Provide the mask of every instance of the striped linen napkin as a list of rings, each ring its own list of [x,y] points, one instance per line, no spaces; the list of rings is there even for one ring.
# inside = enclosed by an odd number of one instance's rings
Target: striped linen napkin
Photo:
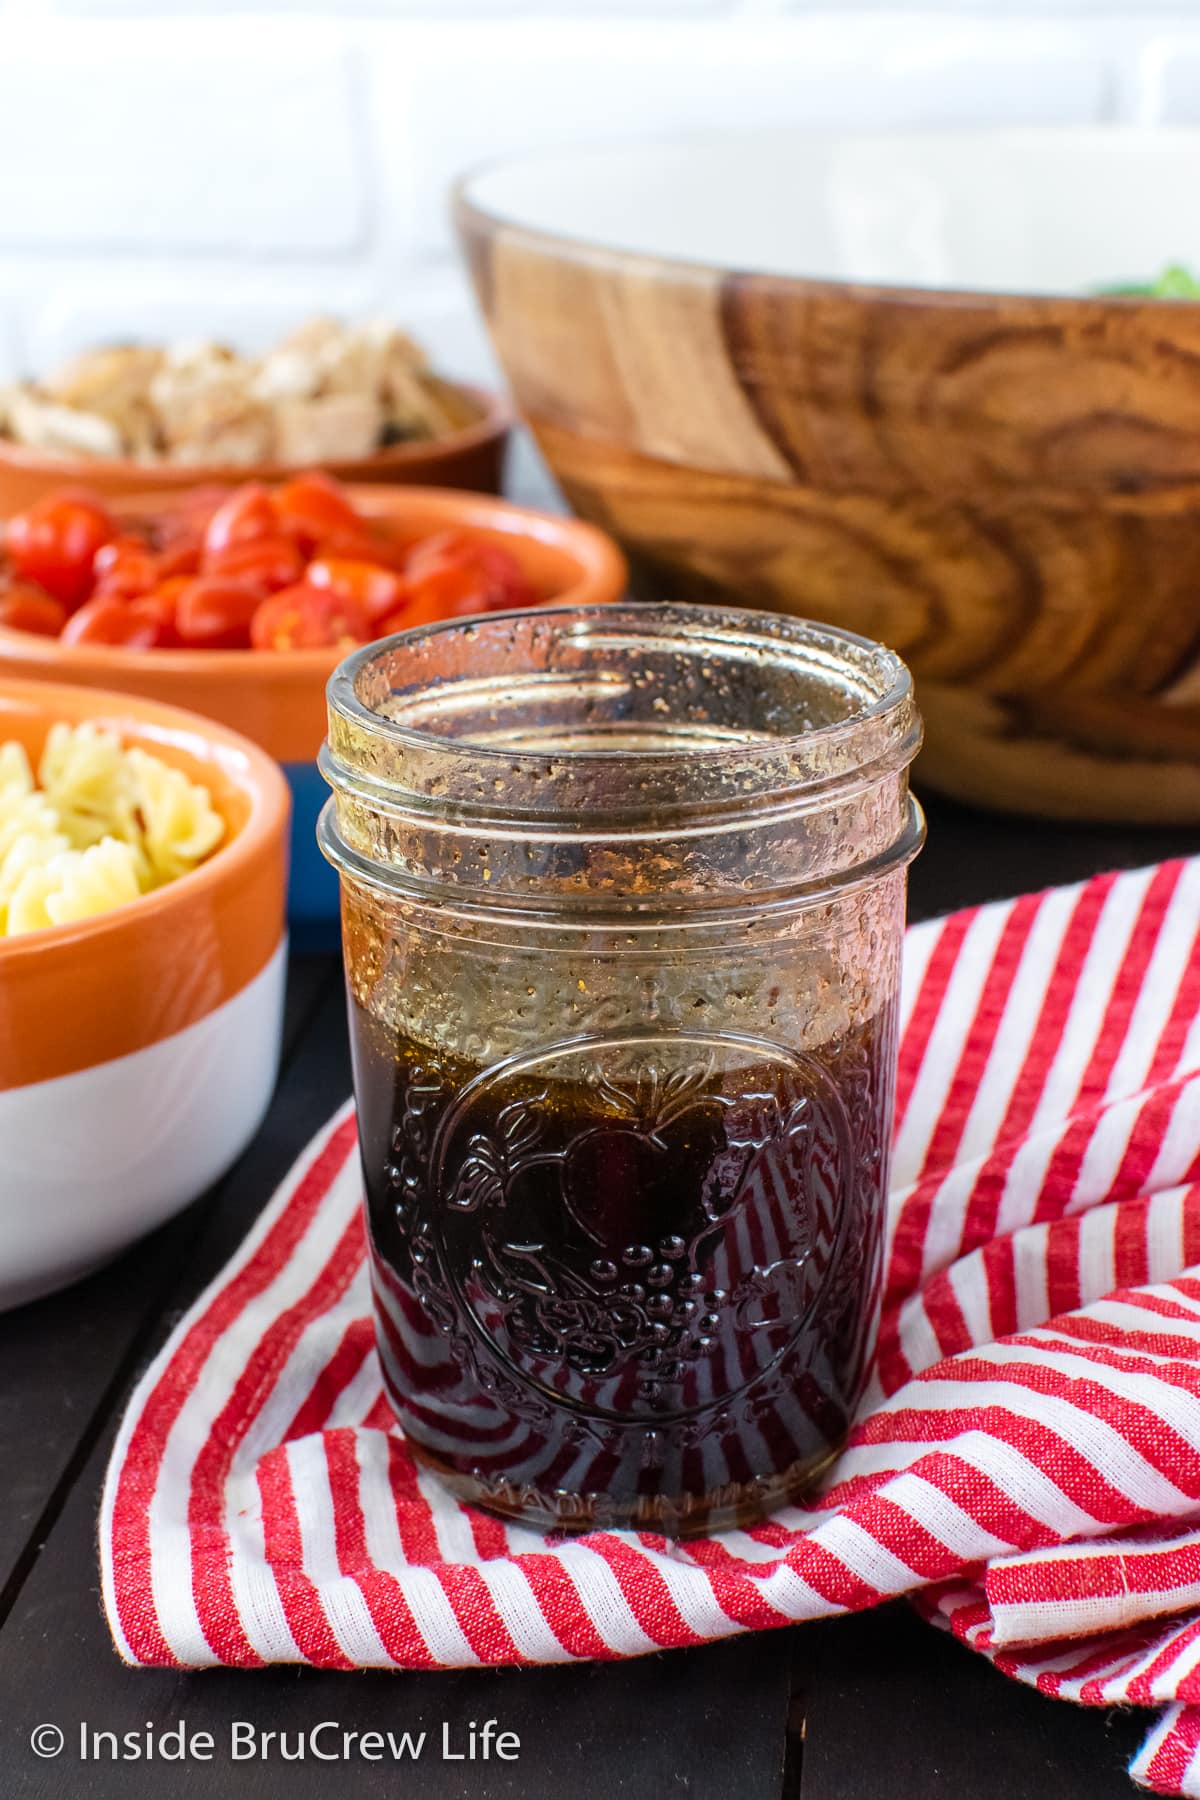
[[[373,1348],[352,1110],[344,1108],[303,1154],[236,1257],[186,1316],[133,1394],[107,1472],[100,1531],[104,1599],[118,1652],[131,1664],[429,1668],[625,1657],[861,1608],[901,1593],[1008,1674],[1063,1699],[1155,1707],[1160,1715],[1130,1772],[1160,1792],[1200,1796],[1200,861],[1173,863],[964,911],[908,932],[888,1274],[877,1373],[859,1422],[817,1505],[781,1512],[761,1527],[679,1545],[645,1533],[601,1532],[562,1541],[464,1509],[415,1466],[390,1421]]]

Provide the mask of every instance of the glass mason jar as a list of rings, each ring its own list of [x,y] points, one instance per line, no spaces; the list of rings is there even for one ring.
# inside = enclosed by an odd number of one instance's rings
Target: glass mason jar
[[[804,1492],[838,1452],[864,1385],[879,1297],[906,873],[924,830],[906,778],[921,733],[907,669],[885,648],[820,625],[738,610],[623,604],[486,616],[404,635],[353,653],[331,679],[322,848],[341,873],[344,946],[379,1348],[391,1404],[413,1452],[466,1500],[549,1529],[631,1526],[681,1535],[751,1521]]]

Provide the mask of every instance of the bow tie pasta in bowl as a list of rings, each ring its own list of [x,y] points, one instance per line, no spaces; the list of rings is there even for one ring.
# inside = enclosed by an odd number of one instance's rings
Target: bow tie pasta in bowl
[[[266,753],[210,720],[154,702],[95,690],[0,681],[0,1307],[16,1305],[83,1275],[196,1198],[228,1167],[252,1136],[268,1103],[277,1071],[283,985],[288,791],[280,771]]]
[[[75,922],[125,904],[194,868],[214,850],[225,835],[226,825],[205,787],[137,745],[126,749],[115,734],[86,720],[75,727],[59,721],[50,728],[36,773],[20,740],[0,741],[0,931],[11,937],[41,927]]]

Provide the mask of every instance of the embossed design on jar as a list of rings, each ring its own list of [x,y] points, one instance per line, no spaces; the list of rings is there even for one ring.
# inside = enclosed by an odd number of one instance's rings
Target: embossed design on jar
[[[496,1360],[537,1399],[616,1419],[683,1417],[714,1409],[759,1379],[784,1356],[821,1300],[841,1255],[857,1152],[847,1112],[829,1075],[815,1059],[754,1038],[674,1033],[570,1040],[482,1071],[460,1092],[437,1126],[422,1232],[476,1337],[474,1364]]]

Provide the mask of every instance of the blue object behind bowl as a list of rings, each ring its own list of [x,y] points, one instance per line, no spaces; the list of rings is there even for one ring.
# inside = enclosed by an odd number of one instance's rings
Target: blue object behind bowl
[[[338,875],[318,850],[315,834],[318,817],[329,791],[314,762],[284,763],[283,768],[292,792],[293,807],[291,829],[288,910],[290,940],[293,950],[308,951],[336,949],[340,940]]]

